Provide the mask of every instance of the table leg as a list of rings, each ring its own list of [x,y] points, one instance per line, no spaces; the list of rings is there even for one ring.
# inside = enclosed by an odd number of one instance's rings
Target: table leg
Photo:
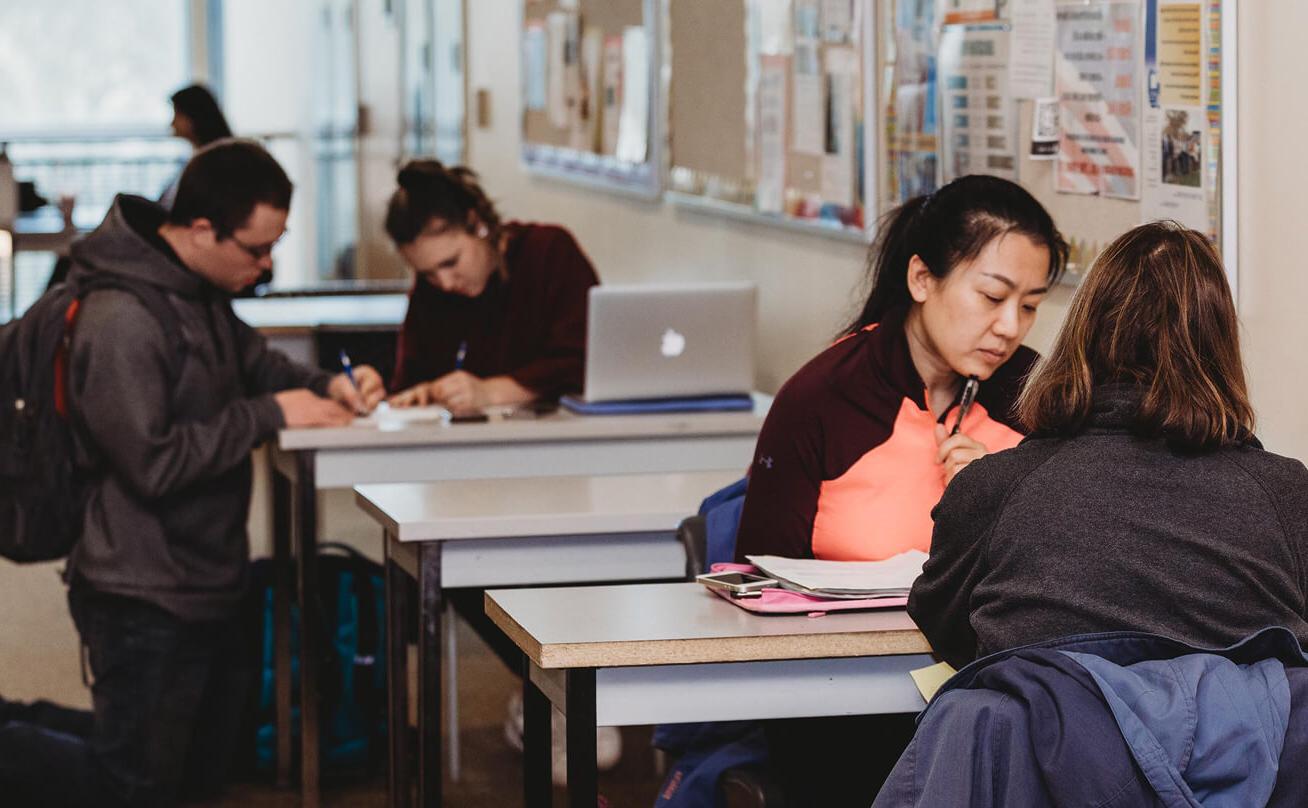
[[[442,803],[441,709],[441,674],[443,593],[441,587],[441,542],[421,542],[418,563],[419,632],[418,643],[419,665],[418,701],[419,741],[419,805],[423,808],[434,808]]]
[[[573,808],[594,808],[597,804],[598,794],[596,748],[596,705],[595,672],[593,668],[568,670],[566,682],[566,739],[569,806]]]
[[[411,802],[410,746],[408,740],[408,594],[410,586],[409,577],[391,556],[391,544],[395,538],[387,534],[384,538],[385,557],[388,707],[389,758],[388,775],[388,804],[394,808],[408,808]]]
[[[319,753],[319,737],[318,656],[320,652],[318,633],[322,625],[317,570],[317,492],[315,480],[315,453],[311,451],[298,451],[295,459],[297,470],[294,486],[294,539],[301,629],[299,636],[300,657],[301,753],[302,808],[317,808],[320,802]]]
[[[531,678],[532,663],[524,653],[522,672],[524,719],[524,805],[528,808],[549,808],[552,804],[551,746],[551,707],[547,698]]]
[[[290,480],[276,469],[271,449],[268,453],[273,527],[273,544],[274,660],[276,749],[276,782],[279,787],[290,786],[292,744],[291,600],[295,581],[295,569],[291,555],[291,530],[292,493]]]
[[[461,745],[459,719],[458,664],[457,641],[457,615],[452,601],[445,602],[443,630],[445,638],[444,657],[444,669],[446,724],[446,732],[445,741],[448,747],[447,752],[450,779],[452,783],[458,783],[461,778]]]

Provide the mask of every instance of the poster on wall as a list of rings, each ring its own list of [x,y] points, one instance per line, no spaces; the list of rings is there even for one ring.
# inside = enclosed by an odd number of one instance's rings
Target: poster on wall
[[[648,43],[645,30],[642,26],[629,26],[624,29],[622,43],[622,84],[624,89],[622,93],[617,142],[615,150],[617,159],[631,163],[641,163],[645,161],[648,147],[649,107],[649,95],[639,90],[649,85]]]
[[[997,5],[998,0],[943,0],[944,24],[956,24],[997,20]]]
[[[771,54],[760,56],[759,81],[756,97],[758,105],[757,128],[756,207],[760,212],[779,213],[783,210],[785,189],[787,144],[786,139],[787,103],[787,76],[790,70],[789,57]]]
[[[795,7],[795,36],[792,84],[793,111],[792,118],[791,148],[798,153],[818,156],[824,153],[822,121],[825,101],[825,85],[821,63],[821,19],[817,0],[797,0]]]
[[[1142,218],[1146,221],[1168,218],[1215,237],[1209,213],[1209,204],[1212,176],[1206,169],[1211,136],[1207,120],[1204,75],[1204,10],[1199,2],[1161,2],[1149,0],[1145,11],[1151,21],[1146,27],[1153,42],[1146,42],[1146,50],[1155,54],[1154,86],[1151,90],[1144,123],[1144,189],[1142,197]]]
[[[1059,117],[1062,129],[1054,187],[1061,193],[1093,194],[1126,199],[1140,199],[1141,87],[1139,77],[1144,72],[1138,45],[1140,5],[1136,0],[1113,0],[1057,6],[1057,48],[1055,56],[1055,92],[1060,102]]]
[[[1052,94],[1053,64],[1056,25],[1053,0],[1009,0],[1007,11],[1011,30],[1010,46],[1009,85],[1013,98],[1032,99],[1048,97]]]
[[[966,174],[988,174],[1015,181],[1017,177],[1018,150],[1016,105],[1008,90],[1009,30],[1004,24],[948,25],[941,35],[939,63],[939,91],[942,103],[943,169],[942,180],[946,183]]]
[[[548,36],[545,22],[534,20],[524,25],[523,46],[523,66],[524,108],[533,111],[541,111],[547,109]]]
[[[614,34],[605,37],[603,47],[601,78],[602,83],[600,108],[601,126],[601,142],[600,153],[607,155],[615,155],[618,141],[622,96],[623,39],[621,35]]]
[[[936,52],[937,40],[935,0],[899,0],[895,4],[895,19],[892,33],[895,57],[890,69],[886,127],[888,200],[895,204],[935,191],[938,180],[938,125],[936,95]]]
[[[853,48],[829,47],[825,52],[826,82],[826,106],[824,118],[824,152],[821,170],[821,197],[823,201],[847,208],[853,206],[856,192],[858,147],[855,136],[858,98],[855,90],[859,60]]]

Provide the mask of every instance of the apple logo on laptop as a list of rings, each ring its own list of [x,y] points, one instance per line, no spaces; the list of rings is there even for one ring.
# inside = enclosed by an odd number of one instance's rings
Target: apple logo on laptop
[[[669,327],[662,335],[661,346],[661,352],[664,357],[672,358],[679,356],[684,352],[686,345],[686,339],[682,334]]]

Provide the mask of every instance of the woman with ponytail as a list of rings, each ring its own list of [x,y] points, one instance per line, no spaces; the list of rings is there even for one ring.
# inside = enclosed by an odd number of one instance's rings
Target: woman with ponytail
[[[387,210],[385,228],[416,277],[407,314],[400,333],[391,404],[397,406],[440,404],[457,413],[473,413],[489,406],[524,404],[539,399],[551,400],[581,389],[585,340],[587,292],[599,282],[593,267],[569,232],[557,226],[503,221],[471,170],[417,159],[403,166]]]
[[[1037,308],[1064,268],[1068,249],[1047,211],[1021,186],[991,176],[966,176],[888,214],[869,257],[869,291],[860,311],[836,342],[803,367],[779,390],[757,444],[736,545],[737,561],[759,554],[841,560],[881,560],[908,550],[929,550],[932,526],[931,511],[955,473],[988,453],[1015,446],[1025,434],[1014,414],[1014,400],[1037,355],[1021,343],[1034,322]],[[912,715],[768,722],[771,765],[788,797],[803,805],[867,806],[912,734]]]
[[[589,288],[600,283],[590,262],[567,229],[551,225],[503,221],[471,169],[446,166],[436,160],[414,160],[402,167],[386,213],[385,228],[416,277],[399,338],[391,406],[443,405],[456,414],[481,412],[486,407],[524,404],[582,390]],[[520,671],[520,651],[485,615],[483,589],[446,589],[446,598],[512,672]],[[600,727],[597,733],[597,764],[603,771],[617,764],[621,753],[621,736],[616,727]],[[520,687],[511,694],[504,733],[511,746],[522,749],[523,716]],[[563,778],[562,746],[554,747],[555,780]]]

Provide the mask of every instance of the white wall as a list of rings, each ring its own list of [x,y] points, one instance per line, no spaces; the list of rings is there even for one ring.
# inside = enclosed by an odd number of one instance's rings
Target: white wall
[[[1308,395],[1308,355],[1308,318],[1304,312],[1308,296],[1308,269],[1299,237],[1304,233],[1303,202],[1308,181],[1308,168],[1296,158],[1308,126],[1308,106],[1301,78],[1308,65],[1302,32],[1308,31],[1308,4],[1297,0],[1247,0],[1239,5],[1239,99],[1241,124],[1239,132],[1239,304],[1243,327],[1243,350],[1250,377],[1253,401],[1259,418],[1259,434],[1270,449],[1308,461],[1308,408],[1302,403]]]

